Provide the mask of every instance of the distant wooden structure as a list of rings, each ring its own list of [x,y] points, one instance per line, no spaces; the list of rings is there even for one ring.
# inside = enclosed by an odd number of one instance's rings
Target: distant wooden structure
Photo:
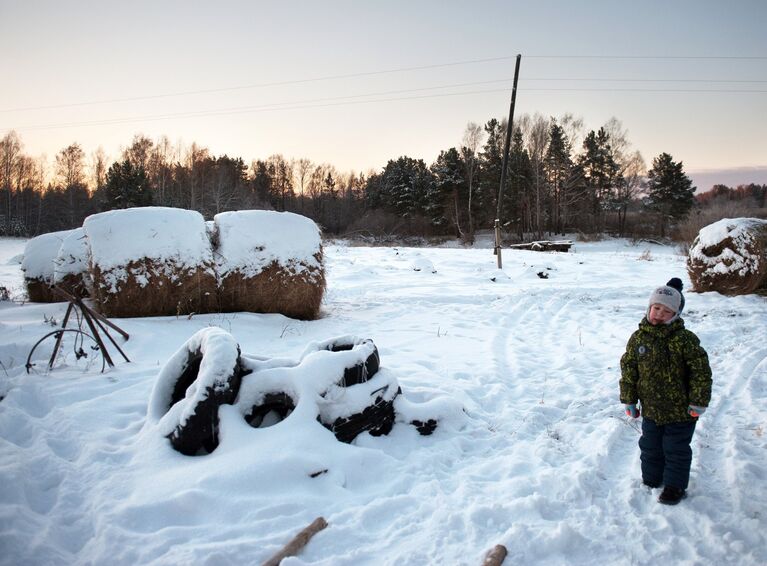
[[[506,246],[509,249],[527,250],[536,251],[547,252],[551,251],[568,252],[573,245],[572,241],[566,240],[561,241],[538,241],[527,243],[510,245]]]

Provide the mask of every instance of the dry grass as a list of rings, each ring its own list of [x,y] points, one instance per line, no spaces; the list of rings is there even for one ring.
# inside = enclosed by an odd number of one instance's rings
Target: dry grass
[[[61,278],[56,284],[56,286],[66,291],[72,295],[81,298],[88,297],[90,294],[89,290],[90,286],[87,280],[87,273],[81,274],[68,274]]]
[[[301,273],[295,273],[280,266],[273,262],[254,277],[245,277],[239,272],[235,271],[221,278],[219,289],[220,305],[222,312],[234,312],[241,311],[261,313],[279,313],[291,318],[310,320],[318,318],[326,284],[324,269],[305,266]],[[321,252],[314,256],[319,265],[323,265]]]
[[[48,303],[58,302],[61,301],[60,297],[56,296],[53,292],[49,281],[37,278],[25,278],[25,283],[28,297],[31,302]]]
[[[107,283],[110,272],[102,272],[98,266],[91,266],[94,297],[98,310],[107,317],[136,317],[178,315],[218,311],[217,286],[216,278],[211,267],[204,265],[183,272],[171,265],[146,258],[142,260],[132,262],[120,269],[130,274],[127,279],[120,282],[113,293]],[[139,282],[139,277],[148,279],[148,283],[142,286]]]
[[[739,272],[727,270],[718,271],[711,265],[695,258],[695,254],[689,255],[687,263],[687,269],[693,286],[693,290],[699,292],[715,291],[730,296],[762,292],[767,288],[767,226],[754,226],[750,231],[753,238],[741,245],[749,255],[759,257],[758,261],[744,262],[745,267]],[[707,257],[714,258],[721,256],[725,250],[732,251],[720,262],[729,267],[740,255],[731,237],[727,237],[714,246],[710,246],[698,251]]]

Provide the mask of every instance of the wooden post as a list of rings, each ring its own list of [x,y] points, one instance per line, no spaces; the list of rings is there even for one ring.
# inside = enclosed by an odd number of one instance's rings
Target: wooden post
[[[500,224],[500,220],[496,219],[494,224],[495,238],[495,253],[497,256],[497,265],[498,269],[502,269],[502,260],[501,241]]]
[[[482,566],[501,566],[505,559],[507,555],[507,549],[502,545],[496,545],[486,556]]]
[[[295,556],[309,541],[316,533],[326,528],[329,525],[323,517],[319,517],[299,533],[280,551],[262,564],[262,566],[278,566],[283,559],[289,556]]]
[[[519,53],[516,58],[515,71],[509,111],[509,117],[505,141],[500,184],[498,193],[496,221],[496,245],[495,252],[498,257],[498,267],[502,268],[501,251],[501,244],[499,234],[499,229],[501,214],[502,197],[503,191],[506,181],[506,175],[508,164],[511,137],[513,132],[513,120],[517,87],[521,57]]]

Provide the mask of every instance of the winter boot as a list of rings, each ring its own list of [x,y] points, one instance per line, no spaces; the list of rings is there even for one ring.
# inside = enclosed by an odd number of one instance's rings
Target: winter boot
[[[658,499],[659,503],[667,505],[675,505],[685,497],[686,493],[684,489],[670,486],[666,486],[661,494]]]

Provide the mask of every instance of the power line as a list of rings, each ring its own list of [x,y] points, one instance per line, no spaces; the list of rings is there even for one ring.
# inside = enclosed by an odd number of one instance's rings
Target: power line
[[[224,87],[220,88],[183,91],[120,98],[104,99],[81,102],[55,104],[5,109],[0,109],[0,113],[53,109],[82,106],[130,102],[184,96],[208,94],[282,86],[304,84],[314,82],[329,81],[423,70],[496,62],[514,59],[517,56],[502,56],[498,57],[457,61],[436,64],[395,68],[363,72],[331,75],[319,77]],[[738,60],[750,61],[755,60],[767,60],[767,57],[757,56],[702,56],[604,55],[525,55],[526,58],[543,59],[571,59],[638,60]],[[558,80],[556,79],[526,79],[530,80]],[[577,80],[591,80],[589,79],[573,79]],[[737,82],[750,82],[748,81],[733,81]]]
[[[338,97],[272,104],[257,106],[249,106],[142,116],[53,124],[37,125],[15,128],[22,131],[109,125],[186,118],[207,117],[273,111],[295,110],[400,101],[500,93],[507,93],[509,89],[492,89],[411,96],[393,96],[363,100],[358,99],[395,94],[399,94],[459,86],[471,86],[477,84],[488,84],[501,81],[487,81],[483,83],[465,83],[461,85],[450,85],[420,89],[393,91]],[[643,93],[725,94],[766,94],[767,90],[739,89],[672,89],[616,88],[519,88],[520,92],[620,92]]]

